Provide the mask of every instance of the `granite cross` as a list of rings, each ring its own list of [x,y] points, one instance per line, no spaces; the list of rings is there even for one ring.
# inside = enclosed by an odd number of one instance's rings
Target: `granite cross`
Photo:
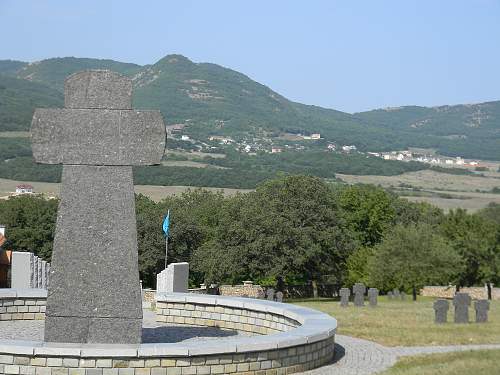
[[[362,283],[357,283],[353,286],[354,300],[354,305],[357,306],[364,306],[364,293],[366,292],[366,288],[364,284]]]
[[[159,111],[133,111],[131,103],[132,83],[129,79],[111,71],[100,70],[79,72],[68,77],[65,82],[65,109],[36,109],[32,123],[32,148],[35,162],[47,164],[63,164],[61,194],[55,234],[45,320],[45,342],[136,344],[140,342],[142,330],[141,294],[138,267],[137,238],[132,166],[158,164],[163,156],[166,138],[164,122]]]
[[[348,288],[341,288],[340,291],[340,295],[341,299],[340,302],[340,306],[345,307],[347,307],[349,303],[350,289]]]
[[[466,293],[456,293],[453,300],[454,308],[455,306],[454,319],[455,323],[469,323],[469,313],[468,309],[471,304],[471,297]]]

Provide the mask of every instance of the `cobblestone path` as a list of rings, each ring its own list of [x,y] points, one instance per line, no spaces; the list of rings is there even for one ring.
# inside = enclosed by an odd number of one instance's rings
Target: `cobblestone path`
[[[310,375],[365,375],[376,374],[394,365],[399,357],[426,354],[443,353],[461,351],[488,349],[500,349],[500,344],[490,345],[469,345],[447,346],[430,346],[408,347],[385,347],[379,344],[366,340],[340,335],[336,335],[336,345],[335,349],[336,353],[334,363],[321,368],[302,373]]]

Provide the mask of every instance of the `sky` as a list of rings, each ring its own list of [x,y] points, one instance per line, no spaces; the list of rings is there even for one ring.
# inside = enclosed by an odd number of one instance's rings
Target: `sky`
[[[140,64],[152,64],[167,54],[181,54],[196,62],[211,62],[239,71],[294,101],[352,112],[405,105],[435,105],[473,103],[500,99],[500,0],[273,0],[178,0],[149,1],[145,0],[0,0],[0,59],[12,59],[32,62],[48,58],[69,56],[103,58]]]

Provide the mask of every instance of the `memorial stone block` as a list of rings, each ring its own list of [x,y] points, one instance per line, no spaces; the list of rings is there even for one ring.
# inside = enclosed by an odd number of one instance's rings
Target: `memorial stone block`
[[[391,300],[394,298],[393,292],[391,291],[390,290],[387,294],[388,299]]]
[[[36,109],[32,123],[32,150],[36,162],[47,164],[63,164],[61,193],[53,248],[45,323],[45,341],[52,342],[120,344],[136,344],[141,341],[142,325],[142,308],[139,284],[135,206],[132,172],[132,165],[160,164],[165,145],[165,127],[159,111],[138,111],[131,108],[132,81],[114,72],[101,70],[80,72],[69,76],[65,82],[65,109]]]
[[[400,299],[400,291],[398,289],[394,289],[393,291],[393,295],[396,300],[399,299]]]
[[[447,321],[447,315],[449,308],[449,304],[448,300],[444,299],[439,299],[434,302],[433,306],[435,313],[435,323],[440,324],[446,323]]]
[[[354,300],[354,305],[360,307],[360,306],[364,306],[364,295],[366,291],[366,288],[363,283],[357,283],[353,286]]]
[[[400,294],[400,297],[402,301],[405,301],[406,299],[406,294],[403,290]]]
[[[469,307],[471,304],[471,297],[466,293],[456,293],[456,294],[453,300],[454,308],[454,319],[455,323],[469,323]]]

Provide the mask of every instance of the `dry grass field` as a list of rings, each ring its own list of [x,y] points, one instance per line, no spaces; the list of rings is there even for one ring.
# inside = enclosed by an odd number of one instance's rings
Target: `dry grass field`
[[[26,131],[3,131],[5,132],[0,132],[0,138],[29,138],[30,136],[30,132]]]
[[[10,180],[6,179],[0,179],[0,197],[6,198],[12,194],[15,190],[16,185],[22,183],[26,183],[30,184],[34,187],[35,193],[42,193],[48,196],[59,196],[60,190],[60,183],[31,182]],[[156,201],[159,201],[164,198],[169,196],[181,194],[189,190],[197,189],[196,187],[182,186],[164,186],[142,185],[136,185],[135,188],[136,193],[139,193],[147,196]],[[215,192],[220,191],[225,195],[230,196],[240,192],[247,192],[252,190],[221,188],[216,188],[204,187],[203,189],[209,190]]]
[[[168,160],[166,161],[162,161],[161,164],[165,166],[187,167],[202,168],[224,169],[229,169],[227,168],[202,162],[193,160],[180,161],[172,160]]]
[[[500,189],[500,173],[496,172],[490,172],[486,177],[448,174],[427,170],[411,172],[395,176],[361,176],[338,174],[336,176],[348,184],[362,183],[379,185],[386,188],[399,189],[402,187],[419,189],[425,192],[424,196],[417,196],[412,192],[409,191],[407,195],[402,192],[402,196],[412,201],[427,202],[447,210],[457,208],[465,208],[471,211],[475,211],[486,206],[491,202],[500,203],[500,194],[487,193],[496,187]],[[448,197],[444,198],[442,193],[445,193]]]
[[[381,373],[380,375],[468,375],[472,374],[481,375],[496,375],[500,374],[500,350],[486,350],[482,351],[476,351],[427,355],[401,358],[395,366]]]
[[[450,323],[439,325],[434,324],[434,311],[432,306],[435,298],[419,297],[417,302],[388,300],[386,296],[380,296],[378,307],[372,308],[367,306],[360,308],[355,307],[351,304],[346,308],[340,307],[339,301],[329,300],[323,300],[296,302],[295,303],[328,313],[338,320],[338,333],[370,340],[388,346],[450,345],[469,344],[500,344],[500,301],[492,301],[489,314],[489,322],[484,324],[458,324]],[[453,314],[451,309],[448,316],[449,323],[453,318]],[[474,317],[472,306],[469,311],[471,321]]]

